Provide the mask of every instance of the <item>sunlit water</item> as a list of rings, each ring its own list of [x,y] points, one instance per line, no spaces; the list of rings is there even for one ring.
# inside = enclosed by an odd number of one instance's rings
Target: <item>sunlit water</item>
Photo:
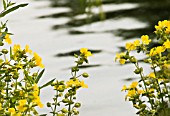
[[[56,78],[62,80],[67,80],[70,76],[70,67],[74,65],[74,57],[55,57],[56,54],[61,53],[66,53],[72,51],[77,50],[83,47],[95,50],[101,50],[102,52],[95,54],[89,58],[89,63],[92,65],[99,65],[101,66],[81,69],[82,72],[88,72],[91,77],[85,80],[89,87],[88,89],[83,89],[78,92],[78,101],[81,101],[82,105],[80,109],[80,116],[135,116],[135,111],[130,103],[124,100],[125,93],[121,92],[121,87],[125,84],[130,84],[123,79],[134,76],[133,71],[134,67],[130,65],[121,66],[114,62],[115,53],[119,52],[118,47],[124,45],[126,41],[122,42],[122,38],[116,36],[112,33],[109,33],[109,30],[124,29],[128,29],[141,28],[147,25],[132,18],[124,18],[99,22],[84,26],[70,29],[85,31],[83,32],[96,32],[94,33],[83,34],[77,35],[71,35],[68,33],[69,29],[65,28],[57,30],[52,30],[51,28],[53,25],[66,23],[70,19],[65,17],[56,19],[49,18],[41,19],[37,19],[37,17],[51,13],[62,12],[66,12],[70,10],[67,8],[49,8],[49,1],[33,1],[23,0],[29,3],[29,6],[23,8],[12,14],[7,17],[9,20],[8,24],[10,32],[14,33],[13,39],[13,43],[19,43],[24,47],[27,43],[32,50],[36,52],[43,58],[43,62],[46,70],[44,75],[39,85],[41,85],[50,80]],[[128,9],[138,7],[138,4],[113,4],[114,8],[110,6],[103,6],[104,10],[115,10]],[[41,97],[44,104],[52,98],[53,92],[51,88],[47,88],[42,91]],[[42,114],[50,112],[50,109],[44,107],[43,109],[39,109]]]

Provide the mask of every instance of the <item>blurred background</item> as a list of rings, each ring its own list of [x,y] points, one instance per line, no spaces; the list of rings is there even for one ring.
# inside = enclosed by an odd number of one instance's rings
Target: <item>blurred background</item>
[[[158,21],[165,20],[170,18],[170,0],[94,0],[21,0],[23,1],[13,0],[19,3],[29,3],[28,7],[22,8],[7,16],[9,31],[15,34],[12,37],[14,44],[19,43],[24,47],[27,43],[31,49],[39,54],[43,58],[43,62],[45,66],[45,73],[39,85],[41,85],[54,78],[61,80],[67,80],[71,76],[70,69],[74,64],[74,60],[73,54],[78,52],[80,48],[85,47],[92,51],[93,56],[89,58],[89,64],[81,68],[82,72],[88,72],[91,77],[85,80],[89,87],[88,89],[81,89],[78,94],[78,101],[82,102],[82,107],[80,109],[80,116],[136,116],[135,111],[131,104],[124,99],[125,93],[120,90],[125,83],[126,85],[139,78],[133,74],[134,66],[130,64],[127,64],[122,66],[114,62],[114,60],[116,53],[124,51],[124,46],[127,41],[131,41],[135,39],[139,39],[143,34],[149,34],[154,40],[154,25],[156,25]],[[53,97],[53,93],[52,88],[49,87],[42,90],[42,99],[44,104]],[[47,108],[40,109],[38,110],[43,114],[51,111]],[[139,54],[138,58],[143,58],[143,55]],[[149,72],[146,69],[145,73]]]

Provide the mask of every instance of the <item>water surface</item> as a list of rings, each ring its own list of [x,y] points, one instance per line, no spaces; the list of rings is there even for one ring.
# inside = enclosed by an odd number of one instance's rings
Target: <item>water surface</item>
[[[125,0],[107,0],[103,1],[102,9],[105,13],[104,16],[105,20],[101,21],[101,18],[98,14],[98,8],[92,8],[94,14],[88,19],[84,9],[78,9],[73,4],[71,5],[68,1],[58,2],[54,0],[48,1],[49,0],[37,1],[23,0],[29,3],[29,6],[18,11],[8,16],[10,31],[16,35],[12,36],[14,43],[20,43],[23,47],[27,44],[42,57],[46,68],[46,71],[44,76],[40,83],[40,85],[54,78],[65,80],[70,77],[70,67],[74,65],[74,57],[71,55],[83,47],[89,48],[93,52],[93,56],[89,58],[89,65],[81,69],[82,73],[84,70],[90,74],[90,78],[85,80],[89,87],[88,89],[83,89],[79,91],[78,99],[83,104],[80,110],[80,116],[135,116],[135,111],[129,102],[125,102],[124,98],[125,94],[120,91],[122,86],[125,84],[129,84],[132,79],[137,76],[133,74],[134,67],[128,64],[124,66],[121,66],[114,62],[115,54],[124,49],[119,49],[130,39],[140,38],[141,34],[148,34],[153,32],[153,27],[158,20],[166,19],[170,18],[168,14],[169,9],[168,5],[170,1],[165,1],[160,4],[158,1],[154,2],[153,0],[147,1],[142,1],[131,0],[130,2]],[[42,94],[43,102],[45,103],[51,99],[53,93],[51,88],[44,89]],[[45,108],[46,109],[38,109],[43,113],[49,112],[49,109]]]

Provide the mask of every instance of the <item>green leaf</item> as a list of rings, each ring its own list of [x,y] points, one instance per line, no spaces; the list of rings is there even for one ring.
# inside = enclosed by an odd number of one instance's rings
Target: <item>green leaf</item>
[[[6,72],[6,70],[0,70],[0,74],[2,74]]]
[[[41,89],[48,86],[52,84],[55,79],[55,78],[45,84],[39,87],[39,89]]]
[[[45,70],[46,69],[43,69],[36,78],[35,83],[38,83],[43,74]]]
[[[40,114],[42,115],[38,115],[41,116],[47,116],[47,114]]]
[[[12,47],[10,47],[10,59],[12,59]]]
[[[10,1],[8,4],[8,7],[13,5],[17,3],[13,2]]]
[[[33,84],[34,82],[34,81],[31,76],[28,76],[26,77],[29,82]]]
[[[34,83],[34,80],[30,77],[32,76],[29,76],[27,71],[25,69],[24,72],[26,78],[30,83]]]
[[[11,8],[10,8],[7,10],[6,10],[0,14],[0,17],[3,17],[11,12],[12,12],[18,9],[18,8],[27,6],[29,4],[25,3],[27,4],[20,4]]]
[[[3,5],[5,11],[7,7],[5,0],[3,0]]]

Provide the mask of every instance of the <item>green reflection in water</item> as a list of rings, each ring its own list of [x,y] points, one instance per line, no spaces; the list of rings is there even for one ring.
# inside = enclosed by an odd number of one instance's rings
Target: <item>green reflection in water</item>
[[[153,32],[155,31],[154,26],[158,23],[156,22],[161,21],[166,19],[170,19],[170,0],[102,0],[104,1],[97,0],[99,2],[94,2],[95,0],[88,0],[92,2],[87,4],[87,0],[50,0],[51,4],[50,7],[55,7],[55,8],[59,7],[68,8],[70,9],[70,11],[59,13],[55,13],[42,16],[38,17],[41,18],[57,18],[66,17],[70,19],[67,23],[59,25],[54,25],[51,29],[55,30],[63,28],[69,28],[70,34],[78,34],[93,33],[97,33],[95,32],[86,32],[78,30],[71,30],[70,28],[73,27],[77,27],[82,26],[87,24],[91,24],[96,22],[100,22],[102,18],[103,19],[108,20],[112,19],[127,18],[127,17],[134,18],[139,21],[143,22],[147,24],[147,27],[143,28],[131,29],[120,29],[115,31],[114,27],[108,31],[103,31],[103,33],[108,32],[112,33],[115,35],[120,36],[124,39],[128,39],[137,38],[144,34],[152,35],[149,37],[153,38],[154,36]],[[100,14],[96,14],[91,11],[92,6],[98,6],[99,11],[102,12],[102,8],[101,3],[103,5],[118,4],[120,5],[124,3],[131,3],[138,4],[139,6],[132,9],[125,9],[113,11],[104,12],[104,16],[103,13]],[[74,17],[81,14],[87,14],[88,17],[77,19]],[[61,57],[62,55],[66,57],[66,56],[74,51],[70,51],[69,53],[56,55],[57,57]],[[124,51],[124,47],[120,47],[120,51]],[[157,45],[153,43],[151,46],[155,46]]]
[[[104,5],[111,4],[134,3],[139,4],[139,7],[133,9],[129,9],[114,11],[105,12],[105,20],[118,18],[131,17],[143,22],[147,23],[149,25],[145,28],[128,30],[121,29],[114,32],[117,35],[127,39],[130,38],[139,37],[143,34],[152,34],[154,30],[154,26],[159,20],[170,19],[170,14],[169,16],[170,10],[170,1],[168,0],[103,0],[102,2],[99,0],[88,0],[92,2],[88,4],[87,0],[51,0],[51,6],[49,7],[66,7],[72,9],[68,12],[60,13],[49,14],[49,15],[38,17],[41,18],[51,17],[53,18],[68,17],[72,20],[64,24],[60,25],[55,25],[54,24],[53,29],[67,28],[72,27],[77,27],[85,25],[88,23],[92,23],[96,22],[101,21],[101,15],[97,14],[93,14],[93,13],[90,9],[94,6],[98,6],[100,11],[100,7],[102,3]],[[90,17],[79,19],[78,19],[73,18],[79,14],[85,14],[85,13],[89,15]],[[83,34],[87,32],[75,31],[71,31],[70,34]],[[113,32],[114,28],[113,30],[110,30],[110,32]],[[85,10],[87,7],[89,10]]]

